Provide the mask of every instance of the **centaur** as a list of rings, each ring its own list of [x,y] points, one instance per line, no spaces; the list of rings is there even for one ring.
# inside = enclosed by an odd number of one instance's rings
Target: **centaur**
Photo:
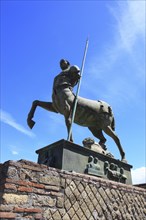
[[[72,112],[74,104],[75,99],[75,95],[73,92],[73,88],[77,83],[80,77],[79,73],[80,69],[76,66],[70,66],[70,63],[66,60],[62,59],[60,62],[60,66],[63,71],[55,77],[53,87],[52,98],[52,102],[47,102],[35,100],[32,104],[31,110],[28,115],[27,122],[31,129],[35,123],[32,119],[34,116],[35,111],[37,106],[41,107],[47,110],[64,115],[68,133],[70,128],[71,122]],[[74,120],[75,123],[82,126],[88,127],[94,136],[99,139],[99,143],[101,146],[105,145],[106,140],[102,132],[103,131],[112,138],[115,142],[120,152],[121,156],[121,160],[125,161],[125,152],[124,152],[119,139],[117,135],[116,135],[114,131],[115,129],[114,116],[110,105],[103,101],[93,100],[86,99],[78,96],[77,102],[77,106],[75,115]],[[72,133],[69,140],[73,142]]]

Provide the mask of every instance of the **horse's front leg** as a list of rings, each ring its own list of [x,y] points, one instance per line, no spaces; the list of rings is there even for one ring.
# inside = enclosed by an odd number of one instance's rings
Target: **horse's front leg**
[[[27,121],[28,126],[32,129],[35,123],[36,122],[31,119],[35,116],[34,115],[35,111],[38,104],[38,102],[36,99],[34,102],[33,100],[32,106],[28,114]]]
[[[35,111],[37,107],[38,106],[44,108],[46,110],[51,111],[57,113],[56,109],[54,108],[52,102],[47,102],[36,100],[34,102],[33,100],[32,106],[29,113],[27,118],[27,122],[28,126],[32,129],[35,123],[36,122],[31,119],[35,116],[34,115]]]

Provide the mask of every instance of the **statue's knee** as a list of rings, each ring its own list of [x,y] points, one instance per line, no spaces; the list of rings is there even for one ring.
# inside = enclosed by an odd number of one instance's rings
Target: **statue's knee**
[[[33,103],[33,105],[37,106],[39,102],[38,100],[34,100]]]

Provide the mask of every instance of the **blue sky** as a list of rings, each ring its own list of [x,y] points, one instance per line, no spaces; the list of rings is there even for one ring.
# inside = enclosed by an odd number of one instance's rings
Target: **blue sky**
[[[107,1],[6,1],[1,1],[1,157],[1,161],[25,159],[37,162],[36,150],[59,140],[68,138],[63,116],[58,114],[51,113],[39,108],[37,110],[34,119],[37,122],[32,131],[28,127],[26,121],[27,116],[33,100],[37,99],[45,101],[51,101],[53,79],[60,72],[59,63],[61,58],[68,59],[72,64],[81,65],[86,39],[89,35],[89,44],[80,92],[80,96],[97,100],[101,99],[109,103],[112,107],[115,115],[116,125],[116,130],[125,151],[128,163],[133,165],[133,176],[135,183],[144,181],[144,172],[146,164],[145,151],[145,126],[146,122],[145,113],[145,7],[145,1]],[[93,137],[89,130],[86,128],[74,125],[73,130],[74,139],[75,143],[82,145],[82,140],[87,137]],[[106,136],[108,150],[112,152],[116,158],[121,159],[117,147],[111,138]]]

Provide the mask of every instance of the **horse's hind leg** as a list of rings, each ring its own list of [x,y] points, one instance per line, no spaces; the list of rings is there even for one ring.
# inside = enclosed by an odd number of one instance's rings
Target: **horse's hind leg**
[[[120,141],[118,137],[115,133],[110,126],[108,126],[102,130],[104,131],[104,132],[112,138],[113,138],[113,139],[118,147],[119,151],[120,151],[121,159],[122,160],[126,162],[125,157],[125,153],[121,145]]]
[[[103,134],[101,129],[99,130],[95,127],[88,127],[90,131],[91,131],[94,136],[100,140],[99,143],[105,150],[106,147],[105,145],[106,139]]]
[[[49,111],[56,112],[57,114],[57,112],[54,108],[51,102],[47,102],[35,100],[34,102],[33,100],[32,106],[28,114],[27,122],[28,126],[32,129],[35,123],[32,119],[34,116],[35,111],[37,107],[38,106],[43,108]]]

